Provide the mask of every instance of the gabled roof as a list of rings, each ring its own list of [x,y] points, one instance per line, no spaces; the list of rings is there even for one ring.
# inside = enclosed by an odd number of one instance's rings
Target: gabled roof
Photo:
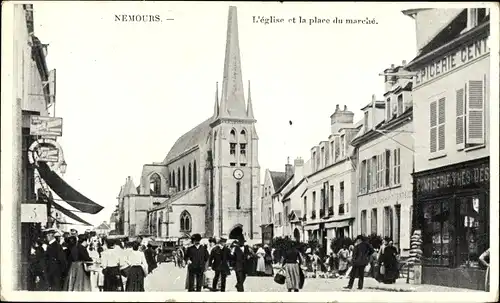
[[[198,145],[204,143],[211,130],[210,124],[213,120],[213,116],[198,125],[180,137],[179,137],[170,150],[162,163],[167,164],[185,152]]]
[[[283,184],[286,180],[286,173],[284,172],[270,171],[270,173],[271,181],[272,181],[275,192],[279,191],[278,190]]]
[[[297,184],[292,187],[289,191],[284,194],[282,201],[285,201],[299,186],[304,182],[305,178],[302,178]]]
[[[293,181],[294,175],[293,175],[291,176],[278,188],[273,195],[274,196],[282,192],[291,181],[292,179]]]
[[[124,196],[129,195],[137,195],[138,193],[138,192],[135,185],[134,184],[133,179],[129,177],[126,182],[123,189],[123,194]]]

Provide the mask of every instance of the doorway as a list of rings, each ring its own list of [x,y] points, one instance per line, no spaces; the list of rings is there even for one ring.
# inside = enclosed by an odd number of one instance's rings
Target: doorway
[[[296,242],[300,242],[300,233],[298,229],[296,227],[294,230],[294,238]]]
[[[229,234],[229,239],[242,240],[244,239],[242,225],[238,224],[231,230],[231,231]]]

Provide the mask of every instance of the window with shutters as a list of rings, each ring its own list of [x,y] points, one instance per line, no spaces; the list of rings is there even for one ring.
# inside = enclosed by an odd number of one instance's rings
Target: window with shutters
[[[378,224],[377,219],[378,214],[377,213],[377,208],[373,208],[371,214],[371,234],[377,234],[377,228]]]
[[[367,178],[367,161],[365,160],[364,159],[361,163],[360,169],[359,172],[359,193],[364,193],[366,192]]]
[[[378,184],[378,166],[377,157],[375,156],[373,156],[371,162],[372,166],[371,171],[372,169],[372,175],[371,186],[370,190],[373,190],[377,188]]]
[[[390,150],[386,150],[385,153],[385,163],[384,182],[385,187],[389,187],[390,185],[390,174],[391,156],[391,152]]]
[[[367,229],[367,212],[366,210],[362,210],[361,213],[361,219],[360,221],[361,225],[361,235],[366,235]]]
[[[397,100],[397,114],[398,116],[402,114],[404,110],[403,94],[402,93],[398,95]]]
[[[377,188],[381,188],[384,187],[384,177],[385,163],[385,159],[384,154],[381,154],[377,156],[378,171],[377,174],[378,174],[377,181],[378,181]]]
[[[386,103],[386,118],[386,122],[390,120],[391,118],[391,98],[389,98],[391,97],[387,98]]]
[[[465,100],[464,89],[462,88],[456,91],[456,143],[459,150],[465,148],[465,122],[466,124],[465,117]]]
[[[369,160],[366,160],[366,168],[367,172],[366,179],[366,191],[369,191],[371,189],[372,179],[371,159],[367,159]]]
[[[445,149],[445,98],[443,97],[436,100],[430,102],[430,153],[432,154]]]
[[[468,145],[480,145],[485,144],[485,139],[484,98],[484,86],[482,80],[472,80],[468,82],[468,97],[465,103],[466,105],[466,116],[465,135],[466,133],[465,144]]]
[[[398,149],[394,149],[394,153],[393,158],[394,158],[393,169],[393,184],[396,185],[400,184],[400,166],[401,162],[400,153],[400,148],[396,148]]]

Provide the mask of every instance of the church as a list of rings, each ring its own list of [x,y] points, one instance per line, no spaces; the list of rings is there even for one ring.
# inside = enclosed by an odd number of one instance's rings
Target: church
[[[130,236],[149,235],[159,239],[188,236],[197,232],[206,237],[218,237],[254,239],[259,238],[260,214],[259,204],[260,176],[260,168],[258,160],[258,137],[255,126],[256,122],[253,112],[249,81],[246,102],[244,92],[238,36],[237,8],[231,5],[228,16],[227,35],[222,84],[220,92],[218,82],[215,91],[214,110],[210,117],[180,137],[176,141],[162,162],[144,165],[138,186],[135,185],[131,177],[127,177],[118,197],[117,218],[117,233]]]

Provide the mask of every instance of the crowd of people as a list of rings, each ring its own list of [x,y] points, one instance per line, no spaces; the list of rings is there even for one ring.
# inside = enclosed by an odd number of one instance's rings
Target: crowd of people
[[[87,232],[81,235],[75,230],[63,233],[51,228],[44,231],[44,237],[32,241],[28,272],[28,290],[35,291],[144,291],[144,278],[157,267],[156,252],[151,245],[143,245],[138,241],[128,241],[122,238],[108,238],[99,236],[94,232]]]
[[[358,278],[358,288],[362,290],[364,276],[370,276],[382,283],[394,284],[399,275],[398,251],[391,239],[386,238],[381,245],[374,248],[365,237],[358,236],[353,244],[343,244],[326,256],[321,256],[319,249],[311,247],[307,244],[290,241],[281,243],[279,247],[258,244],[251,246],[243,239],[233,240],[211,238],[203,244],[201,235],[193,234],[188,245],[179,245],[173,253],[173,262],[176,267],[186,268],[185,288],[189,291],[200,291],[205,288],[214,291],[226,291],[226,278],[234,272],[237,282],[235,287],[238,292],[244,292],[244,284],[247,276],[274,276],[278,274],[284,277],[286,290],[297,292],[303,287],[306,278],[350,278],[346,288],[353,288],[354,279]],[[131,241],[121,238],[100,237],[93,232],[78,234],[75,230],[62,234],[54,229],[46,229],[44,233],[44,238],[33,241],[31,249],[28,277],[28,290],[45,291],[144,291],[144,278],[157,268],[157,252],[151,244],[144,245],[139,241]]]

